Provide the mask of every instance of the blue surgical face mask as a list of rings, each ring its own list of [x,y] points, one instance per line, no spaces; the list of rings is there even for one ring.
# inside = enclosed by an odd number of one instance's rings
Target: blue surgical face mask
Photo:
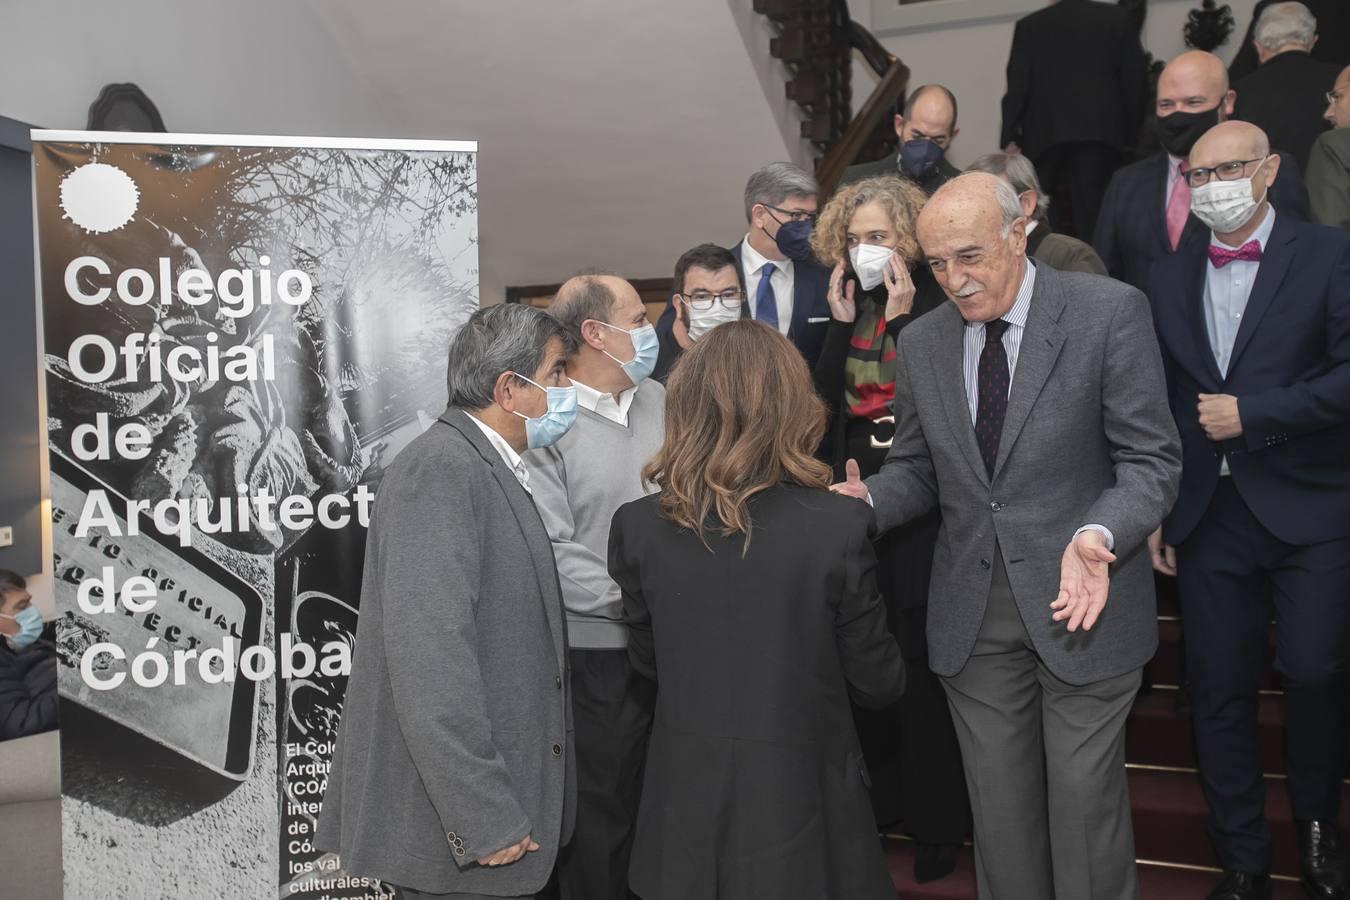
[[[945,150],[930,139],[922,138],[905,142],[900,148],[899,162],[902,172],[912,178],[921,178],[933,173],[945,154]]]
[[[654,326],[647,324],[630,331],[607,323],[596,320],[601,326],[628,334],[631,340],[634,352],[634,359],[624,362],[605,351],[605,355],[619,364],[632,383],[636,385],[650,376],[654,370],[659,354],[659,340]]]
[[[526,420],[527,448],[534,449],[548,447],[560,440],[571,428],[576,418],[578,401],[575,387],[570,385],[566,387],[546,387],[518,373],[512,374],[545,392],[547,403],[546,411],[539,417],[531,418],[513,410],[513,414]]]
[[[36,641],[42,632],[44,623],[40,611],[35,607],[30,606],[22,610],[16,615],[12,616],[0,614],[0,618],[6,618],[14,620],[19,626],[20,630],[17,634],[9,636],[9,641],[16,647],[22,648],[30,645]]]

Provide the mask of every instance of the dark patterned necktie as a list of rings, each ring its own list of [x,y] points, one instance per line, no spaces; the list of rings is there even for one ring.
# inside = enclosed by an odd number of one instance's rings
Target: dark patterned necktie
[[[992,479],[1005,418],[1010,380],[1008,358],[1002,339],[1010,323],[999,318],[985,324],[985,343],[978,361],[978,399],[975,429],[978,445],[988,474]]]

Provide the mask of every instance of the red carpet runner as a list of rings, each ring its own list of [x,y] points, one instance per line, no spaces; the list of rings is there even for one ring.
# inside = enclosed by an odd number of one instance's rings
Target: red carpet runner
[[[1180,680],[1180,625],[1175,607],[1160,599],[1160,649],[1149,669],[1156,687],[1150,695],[1138,698],[1128,724],[1126,751],[1142,900],[1201,900],[1217,880],[1216,862],[1205,831],[1206,807],[1198,779],[1190,720],[1174,711],[1175,686]],[[1276,674],[1267,666],[1259,721],[1267,786],[1267,812],[1275,837],[1274,872],[1284,878],[1275,885],[1275,900],[1297,900],[1304,896],[1297,883],[1299,868],[1289,804],[1283,783],[1283,713]],[[969,848],[964,849],[956,872],[944,880],[917,886],[912,877],[912,844],[893,835],[883,840],[898,896],[907,900],[970,900],[976,898],[973,858]],[[1350,830],[1350,786],[1345,786],[1346,798],[1342,819],[1343,828]]]

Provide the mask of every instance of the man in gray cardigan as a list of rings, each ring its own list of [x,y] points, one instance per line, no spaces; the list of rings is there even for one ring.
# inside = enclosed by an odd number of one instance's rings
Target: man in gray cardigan
[[[641,469],[660,447],[664,434],[664,387],[650,377],[659,346],[640,296],[629,283],[611,274],[574,277],[563,286],[547,310],[570,331],[578,347],[567,363],[567,375],[579,394],[577,424],[554,446],[525,453],[536,503],[553,543],[568,621],[578,780],[576,835],[559,860],[559,885],[563,900],[628,900],[628,871],[656,685],[636,672],[629,661],[620,591],[607,572],[610,524],[618,507],[651,491],[641,480]]]
[[[403,897],[531,897],[546,884],[560,847],[570,838],[575,811],[575,778],[563,607],[550,541],[530,496],[529,475],[519,455],[530,446],[542,446],[565,431],[576,401],[563,367],[572,336],[544,312],[517,304],[479,309],[456,335],[449,350],[449,409],[397,456],[379,486],[368,539],[353,665],[316,840],[318,847],[339,852],[342,870],[399,886]]]
[[[1138,895],[1124,763],[1124,725],[1145,664],[1157,645],[1155,598],[1146,538],[1170,509],[1178,490],[1181,465],[1178,435],[1167,406],[1163,368],[1147,301],[1141,292],[1110,279],[1034,265],[1026,259],[1026,221],[1013,189],[997,176],[970,172],[941,188],[918,218],[918,237],[936,277],[952,302],[904,330],[898,349],[894,441],[883,469],[863,485],[852,462],[849,481],[835,489],[873,501],[883,531],[939,506],[944,521],[935,552],[928,629],[931,668],[942,677],[958,731],[974,814],[978,884],[981,899],[1130,900]]]

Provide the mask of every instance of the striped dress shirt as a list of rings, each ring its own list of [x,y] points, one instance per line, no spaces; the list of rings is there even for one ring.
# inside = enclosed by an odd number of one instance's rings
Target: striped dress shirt
[[[1008,361],[1010,386],[1014,377],[1020,348],[1028,316],[1037,273],[1034,264],[1028,259],[1025,273],[1013,305],[1009,312],[1001,317],[1010,324],[1003,336],[1003,342]],[[985,344],[985,322],[969,323],[965,325],[963,340],[963,368],[964,384],[972,423],[976,423],[978,399],[978,373],[979,359]]]

